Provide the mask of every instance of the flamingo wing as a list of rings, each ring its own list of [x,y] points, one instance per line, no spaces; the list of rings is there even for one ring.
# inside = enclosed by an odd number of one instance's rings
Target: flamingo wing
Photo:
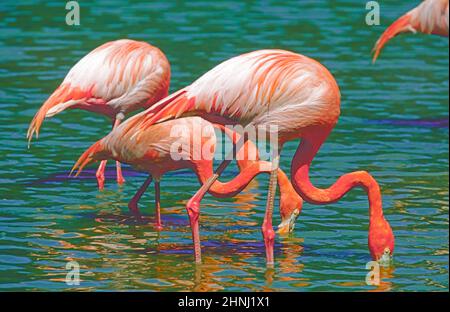
[[[254,123],[267,123],[271,121],[283,127],[289,127],[299,123],[299,118],[320,118],[320,107],[323,101],[318,99],[326,92],[324,86],[334,80],[329,72],[317,62],[309,58],[292,52],[280,50],[260,50],[241,55],[230,59],[220,64],[199,78],[189,86],[164,99],[147,110],[132,117],[123,124],[128,130],[134,127],[145,129],[155,123],[186,115],[199,115],[208,119],[214,115],[243,124]],[[289,113],[296,110],[302,104],[308,116],[293,116]],[[333,89],[339,92],[336,84]],[[332,111],[326,115],[333,115]]]
[[[163,163],[167,165],[173,164],[178,167],[177,161],[172,161],[173,146],[177,146],[181,143],[189,145],[188,149],[182,151],[183,155],[183,159],[196,159],[194,155],[197,151],[190,147],[194,136],[200,133],[201,145],[202,147],[207,140],[215,149],[216,139],[213,125],[199,117],[189,117],[156,124],[144,131],[140,131],[136,128],[128,132],[124,132],[122,125],[114,129],[102,139],[95,143],[83,153],[72,168],[71,173],[77,170],[77,175],[81,172],[86,165],[96,160],[108,159],[112,158],[124,163],[128,163],[138,167],[142,164],[144,168],[146,165],[153,164]],[[129,139],[138,133],[142,133],[138,142]],[[198,129],[202,132],[197,133]]]
[[[34,133],[38,136],[40,126],[46,117],[51,117],[69,107],[78,107],[112,116],[120,112],[126,113],[155,102],[167,95],[170,77],[170,66],[164,54],[158,49],[144,42],[123,39],[106,43],[95,49],[85,56],[73,66],[62,83],[37,112],[30,125],[27,136],[30,141]]]

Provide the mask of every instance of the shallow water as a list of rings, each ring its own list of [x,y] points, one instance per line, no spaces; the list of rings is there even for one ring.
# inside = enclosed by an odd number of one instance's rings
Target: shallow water
[[[381,26],[365,25],[365,1],[251,1],[246,4],[239,1],[167,2],[137,3],[113,0],[81,2],[81,26],[66,26],[64,2],[2,1],[0,5],[0,79],[1,83],[0,152],[0,290],[189,290],[364,291],[448,291],[448,184],[448,39],[422,35],[397,37],[387,46],[376,65],[370,64],[370,51],[375,41],[387,24],[415,4],[403,1],[382,2]],[[67,179],[67,174],[77,157],[92,143],[108,132],[111,123],[103,117],[80,111],[66,112],[45,122],[39,139],[27,151],[26,130],[34,113],[79,58],[103,42],[125,37],[147,41],[161,48],[172,63],[172,91],[182,87],[221,61],[243,52],[264,48],[284,48],[310,56],[325,64],[336,77],[342,91],[342,114],[339,122],[312,165],[312,181],[319,186],[328,186],[343,173],[361,169],[370,171],[382,186],[385,214],[396,236],[395,265],[383,271],[380,286],[367,286],[365,265],[370,259],[367,243],[368,216],[366,196],[362,190],[353,190],[338,203],[322,206],[305,204],[294,233],[287,237],[277,237],[275,248],[276,265],[274,270],[266,270],[260,226],[263,218],[267,177],[261,176],[236,198],[221,201],[208,196],[204,201],[200,223],[204,265],[194,267],[190,230],[183,204],[199,186],[190,171],[168,173],[162,181],[163,231],[158,233],[151,225],[136,225],[127,210],[127,203],[145,176],[125,166],[126,185],[119,187],[114,183],[114,170],[110,162],[105,192],[97,192],[93,166],[79,179]],[[66,262],[74,259],[81,265],[81,284],[76,287],[65,285]],[[153,221],[153,194],[151,190],[140,204],[149,222]],[[287,170],[298,142],[291,142],[283,152],[282,167]],[[229,169],[226,176],[230,178],[237,169]]]

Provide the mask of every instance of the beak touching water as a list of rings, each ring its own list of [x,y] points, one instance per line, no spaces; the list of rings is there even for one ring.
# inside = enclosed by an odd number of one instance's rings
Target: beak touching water
[[[295,223],[300,213],[301,212],[297,209],[296,208],[293,212],[287,219],[283,220],[282,221],[278,226],[277,234],[287,234],[293,231],[295,227]]]
[[[381,257],[377,260],[381,267],[389,267],[393,262],[393,256],[389,247],[386,247]]]

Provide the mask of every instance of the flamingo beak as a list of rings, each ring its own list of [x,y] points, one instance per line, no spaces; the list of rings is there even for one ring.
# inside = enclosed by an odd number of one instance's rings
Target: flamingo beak
[[[393,256],[389,247],[386,247],[381,257],[377,260],[381,267],[389,267],[393,262]]]
[[[287,234],[293,231],[295,227],[295,223],[299,215],[300,211],[297,209],[295,209],[291,215],[287,219],[282,221],[278,226],[277,234]]]

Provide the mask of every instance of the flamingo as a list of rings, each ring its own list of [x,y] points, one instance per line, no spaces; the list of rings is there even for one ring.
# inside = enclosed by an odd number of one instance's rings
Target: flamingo
[[[344,174],[330,188],[322,189],[314,186],[310,180],[309,172],[312,161],[336,124],[340,114],[340,90],[333,76],[322,64],[308,57],[292,52],[281,50],[260,50],[237,56],[223,62],[207,72],[188,86],[172,94],[150,108],[130,118],[122,131],[138,134],[134,137],[127,136],[131,144],[139,139],[139,134],[152,125],[188,115],[196,115],[220,124],[230,124],[237,123],[247,128],[256,127],[265,130],[275,126],[278,130],[278,140],[273,145],[272,169],[270,177],[266,208],[262,229],[266,250],[266,260],[269,267],[274,266],[273,251],[275,233],[272,226],[272,218],[279,159],[284,143],[300,137],[301,141],[291,161],[291,181],[298,194],[305,200],[314,204],[327,204],[336,202],[354,187],[362,187],[367,193],[369,205],[369,219],[368,246],[373,260],[385,261],[391,259],[394,249],[394,236],[390,225],[384,216],[380,188],[376,180],[367,171],[360,171]],[[186,206],[192,227],[196,263],[201,263],[201,253],[198,226],[201,199],[231,161],[225,160],[189,201]],[[243,135],[240,140],[245,142],[247,135]]]
[[[193,143],[196,137],[201,138],[197,149],[204,150],[209,147],[212,156],[216,147],[216,138],[212,124],[198,117],[187,117],[157,124],[147,128],[144,132],[140,132],[140,139],[136,142],[129,137],[137,134],[132,131],[123,133],[128,121],[111,131],[107,136],[95,143],[83,153],[74,166],[71,173],[78,168],[77,176],[86,165],[94,161],[109,159],[114,159],[121,162],[131,164],[139,170],[150,173],[149,176],[130,201],[128,207],[133,214],[140,219],[140,214],[137,204],[139,200],[152,181],[155,181],[155,193],[156,227],[159,231],[162,227],[160,213],[160,179],[167,172],[187,168],[192,169],[196,174],[200,183],[205,183],[213,174],[213,161],[211,157],[199,157],[195,155],[194,148],[183,150],[184,158],[180,160],[174,160],[172,156],[172,149],[180,139],[171,133],[173,127],[182,127],[184,137],[189,146],[196,147]],[[217,181],[211,185],[209,191],[213,196],[221,198],[234,196],[243,190],[254,177],[260,173],[271,173],[271,162],[259,161],[259,155],[250,153],[258,149],[249,140],[240,150],[238,156],[238,165],[241,173],[231,181],[224,183]],[[280,213],[282,221],[279,227],[279,233],[284,233],[292,231],[296,219],[300,213],[303,201],[293,188],[288,178],[284,172],[279,170],[278,180],[281,195],[280,202]],[[216,125],[236,143],[239,138],[238,134],[225,127]],[[249,155],[255,155],[256,160],[249,159]]]
[[[389,26],[377,41],[373,50],[374,54],[373,59],[374,64],[385,44],[394,37],[402,33],[409,32],[421,32],[427,34],[432,34],[449,37],[449,0],[424,0],[421,4],[396,20],[396,21]]]
[[[72,67],[61,84],[45,102],[35,115],[30,124],[27,135],[29,146],[34,133],[38,137],[40,128],[45,118],[54,116],[64,110],[77,108],[105,115],[112,119],[113,128],[117,127],[124,118],[126,114],[142,107],[147,108],[168,95],[170,79],[170,64],[162,51],[148,43],[126,39],[108,42],[98,47],[85,56]],[[96,174],[99,190],[104,188],[106,160],[101,162]],[[116,161],[117,183],[121,184],[125,181],[122,174],[120,163]]]

